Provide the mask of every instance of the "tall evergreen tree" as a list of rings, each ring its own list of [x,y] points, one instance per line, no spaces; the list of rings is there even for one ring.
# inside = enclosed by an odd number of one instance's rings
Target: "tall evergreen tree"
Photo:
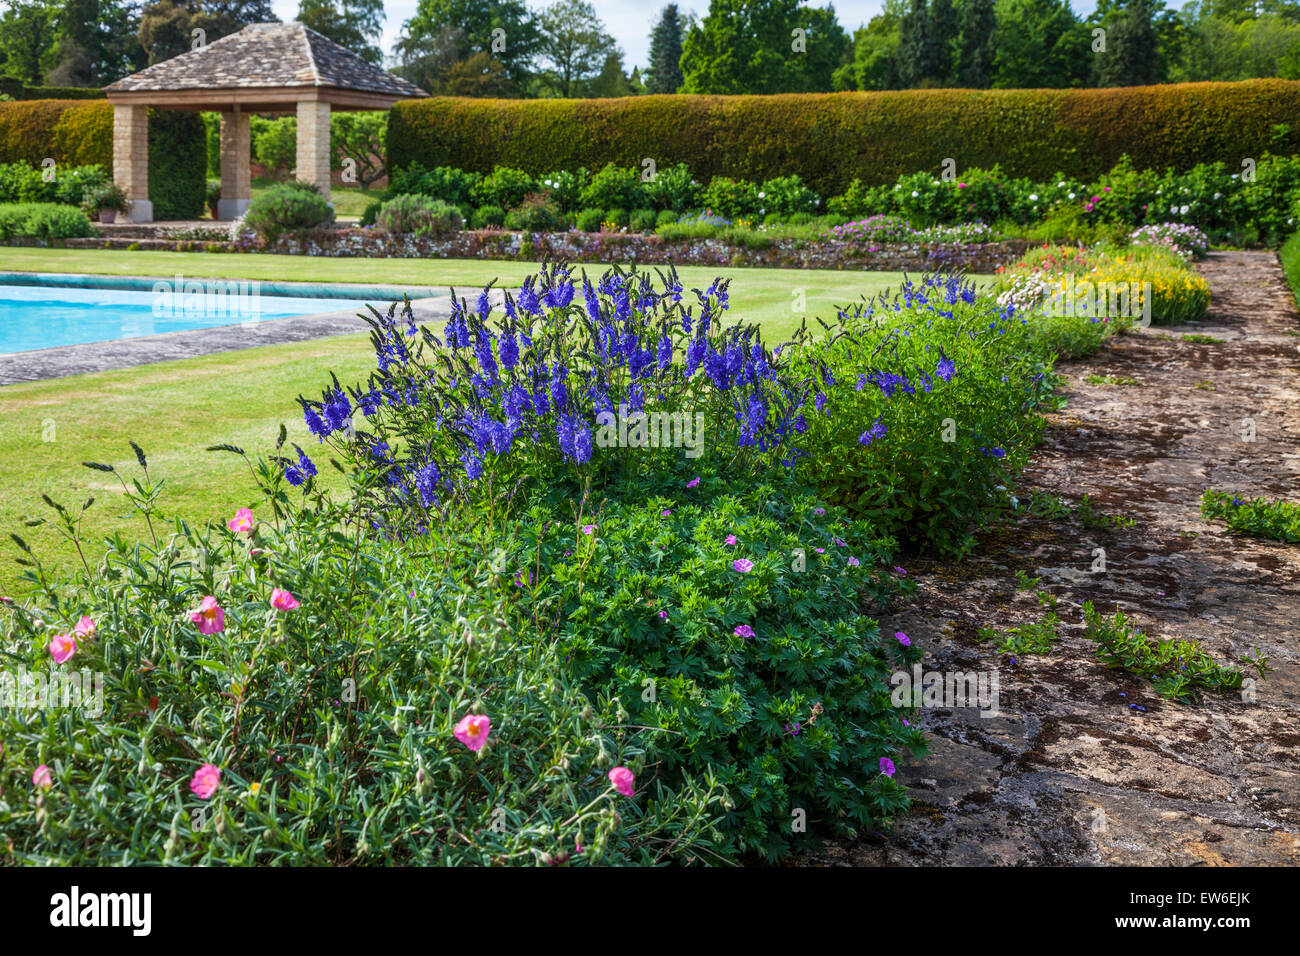
[[[958,40],[960,32],[959,15],[951,0],[931,0],[928,21],[931,43],[931,61],[928,78],[944,86],[952,85],[956,77],[955,64]]]
[[[659,21],[652,31],[649,56],[650,62],[645,78],[645,85],[647,93],[676,93],[683,83],[683,76],[680,64],[682,54],[683,32],[683,21],[676,4],[669,4],[662,11]]]
[[[910,6],[902,19],[899,46],[897,52],[898,74],[901,84],[905,87],[919,86],[934,73],[935,55],[933,38],[931,34],[926,0],[911,0]]]
[[[986,88],[992,83],[994,64],[994,35],[996,24],[993,0],[965,0],[962,11],[961,28],[957,66],[957,80],[963,86],[971,88]]]
[[[1150,0],[1120,0],[1100,4],[1092,21],[1106,29],[1106,51],[1094,57],[1096,83],[1100,86],[1127,86],[1151,84],[1160,81],[1162,72],[1157,33],[1154,22],[1156,12]]]
[[[430,76],[429,60],[431,48],[437,46],[441,54],[447,52],[447,38],[459,31],[462,38],[459,47],[462,60],[483,51],[504,65],[513,84],[522,89],[531,78],[534,59],[542,42],[537,18],[521,0],[419,0],[415,14],[403,24],[402,34],[395,45],[394,52],[400,64],[396,72],[421,86],[421,77]]]

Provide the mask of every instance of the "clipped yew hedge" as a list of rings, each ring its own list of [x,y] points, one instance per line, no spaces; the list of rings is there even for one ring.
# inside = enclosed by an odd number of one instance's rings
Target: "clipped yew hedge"
[[[1042,180],[1061,173],[1090,182],[1128,153],[1140,167],[1187,169],[1200,162],[1222,161],[1234,167],[1270,148],[1274,153],[1300,151],[1300,81],[1252,80],[1234,83],[1204,83],[1084,90],[948,90],[755,96],[670,95],[588,100],[497,100],[442,97],[396,104],[391,110],[387,143],[390,168],[403,168],[416,160],[427,167],[446,165],[482,172],[504,164],[538,174],[583,166],[594,170],[609,162],[640,168],[647,157],[661,166],[685,161],[699,180],[728,175],[755,181],[796,173],[823,197],[842,193],[855,177],[869,184],[892,183],[900,174],[939,170],[945,158],[956,160],[957,168],[1001,166],[1008,174]],[[1283,137],[1273,127],[1282,122],[1294,128]]]
[[[0,164],[24,160],[39,168],[45,158],[53,158],[60,167],[99,164],[111,172],[113,155],[113,107],[103,100],[45,100],[0,102]],[[197,113],[166,110],[151,110],[149,124],[149,173],[150,195],[156,219],[193,219],[202,215],[206,202],[206,141],[202,121]]]

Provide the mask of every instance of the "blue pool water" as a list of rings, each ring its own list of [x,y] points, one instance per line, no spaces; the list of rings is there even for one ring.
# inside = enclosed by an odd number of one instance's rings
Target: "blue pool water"
[[[172,282],[160,282],[151,290],[132,291],[111,289],[0,285],[0,355],[68,345],[117,340],[184,330],[243,324],[281,317],[340,311],[366,312],[366,302],[357,299],[305,298],[262,294],[257,283],[195,281],[179,288]],[[376,307],[383,310],[387,304],[376,300]]]

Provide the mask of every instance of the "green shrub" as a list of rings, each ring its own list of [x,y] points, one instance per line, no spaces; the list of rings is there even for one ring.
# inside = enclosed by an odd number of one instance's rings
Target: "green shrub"
[[[172,110],[151,110],[149,122],[149,196],[153,206],[153,215],[156,220],[185,220],[201,218],[206,206],[206,138],[201,117],[195,112]]]
[[[378,214],[384,204],[382,200],[376,200],[368,203],[358,221],[358,225],[363,227],[372,226],[376,223]]]
[[[599,232],[605,219],[605,210],[598,208],[584,208],[577,215],[575,223],[579,230],[585,232]]]
[[[812,216],[822,203],[817,194],[806,186],[797,174],[769,179],[762,184],[759,196],[764,210],[784,216],[789,216],[800,213]]]
[[[47,180],[44,169],[35,167],[23,160],[0,165],[0,202],[19,203],[43,203],[50,202],[87,207],[92,194],[110,182],[107,172],[99,165],[75,167],[53,167],[53,178]]]
[[[617,166],[611,163],[607,165],[594,175],[589,183],[582,191],[580,198],[582,206],[590,208],[637,208],[648,205],[648,198],[637,170]]]
[[[581,195],[591,178],[586,168],[581,167],[576,170],[568,171],[554,171],[539,178],[538,187],[547,191],[553,201],[563,213],[577,212],[581,205]]]
[[[442,166],[427,170],[418,163],[412,163],[409,167],[391,172],[389,184],[383,196],[388,199],[407,193],[417,193],[448,202],[458,206],[470,202],[474,188],[482,179],[481,173],[468,172],[452,167]]]
[[[656,228],[676,222],[680,214],[672,209],[665,209],[658,212],[655,221]]]
[[[732,220],[743,219],[753,220],[758,217],[763,206],[763,201],[759,197],[760,188],[755,183],[724,177],[718,177],[713,179],[701,193],[700,200],[706,210]]]
[[[492,172],[473,186],[470,191],[472,201],[478,205],[496,205],[506,209],[511,209],[520,204],[526,195],[535,191],[536,185],[532,176],[522,170],[498,165]]]
[[[959,277],[934,276],[917,285],[908,280],[894,298],[843,308],[829,344],[806,344],[792,355],[817,388],[816,413],[808,416],[804,445],[810,455],[799,467],[827,499],[871,520],[882,532],[950,556],[963,553],[974,545],[972,533],[988,509],[1002,502],[1044,426],[1035,406],[1051,391],[1049,358],[1034,339],[1032,328],[988,298],[979,297]]]
[[[36,672],[103,674],[100,690],[37,719],[21,706],[0,708],[0,730],[7,744],[0,779],[8,796],[0,810],[10,861],[30,865],[539,865],[620,865],[719,860],[713,822],[721,815],[723,794],[708,768],[669,787],[646,749],[653,737],[631,726],[619,702],[585,693],[554,643],[537,640],[513,593],[517,589],[480,556],[463,550],[453,566],[428,551],[370,538],[359,547],[339,532],[350,512],[318,498],[291,505],[282,478],[260,465],[265,491],[251,495],[259,522],[248,537],[181,521],[162,543],[134,545],[118,537],[88,577],[42,593],[34,607],[5,610],[0,626],[11,664]],[[51,663],[47,622],[69,631],[82,614],[96,622],[66,665]],[[485,746],[474,752],[456,738],[453,728],[469,713],[491,719]],[[221,631],[201,634],[189,614],[210,594],[225,611]],[[216,791],[202,799],[190,786],[203,763],[220,769]],[[618,765],[636,773],[634,797],[615,793],[607,774]],[[300,607],[277,612],[270,604],[273,585],[291,591]],[[32,784],[40,765],[49,767],[49,789]]]
[[[464,221],[458,209],[449,203],[420,194],[403,194],[385,202],[376,217],[376,226],[383,231],[394,234],[412,234],[419,237],[444,238],[457,232],[462,226]]]
[[[611,163],[632,167],[649,155],[687,164],[700,182],[727,175],[758,182],[795,173],[822,197],[842,195],[856,176],[870,185],[892,184],[899,175],[922,171],[938,173],[943,157],[959,157],[962,169],[1000,165],[1008,176],[1046,181],[1056,173],[1088,181],[1108,171],[1126,152],[1145,167],[1187,170],[1199,163],[1221,161],[1240,171],[1241,158],[1297,152],[1300,137],[1294,129],[1279,141],[1274,127],[1300,116],[1300,81],[1266,80],[1091,89],[965,90],[955,89],[816,94],[642,97],[599,100],[489,100],[447,97],[399,103],[391,110],[388,146],[391,163],[449,164],[483,172],[506,160],[536,174],[557,168],[598,167]],[[864,214],[897,210],[867,209]]]
[[[477,230],[504,227],[506,216],[505,212],[500,206],[485,205],[475,210],[471,219],[471,227]]]
[[[556,205],[543,194],[534,194],[527,195],[518,206],[506,213],[505,224],[507,229],[534,232],[545,232],[562,231],[565,227],[563,219]]]
[[[618,208],[609,208],[605,214],[605,220],[620,229],[625,228],[629,225],[630,219],[630,214],[626,209]]]
[[[649,209],[638,209],[632,211],[629,218],[629,227],[634,232],[653,232],[656,227],[657,219],[655,212]]]
[[[863,600],[887,601],[895,592],[893,578],[881,570],[892,543],[876,539],[867,525],[850,526],[817,511],[819,501],[784,484],[759,484],[733,495],[726,479],[706,477],[696,489],[666,496],[622,493],[587,518],[597,529],[585,536],[562,524],[545,533],[530,532],[511,553],[521,566],[548,569],[520,599],[539,610],[557,602],[558,642],[574,675],[594,691],[618,697],[634,725],[661,728],[652,748],[665,783],[694,780],[711,768],[734,804],[722,825],[733,850],[776,858],[803,844],[876,829],[907,807],[905,789],[881,771],[882,759],[922,750],[924,737],[903,722],[909,714],[890,705],[890,673],[909,667],[912,653],[857,610]],[[791,832],[792,812],[805,811],[808,833]],[[539,528],[547,515],[538,512],[532,523]],[[733,563],[753,562],[744,574]],[[560,556],[573,548],[572,562]]]
[[[287,233],[318,228],[332,221],[333,211],[329,204],[314,186],[299,182],[275,184],[253,200],[244,217],[245,224],[267,242],[274,242]]]
[[[22,238],[61,239],[91,236],[94,232],[89,219],[80,208],[54,203],[23,203],[19,204],[0,204],[0,238]]]
[[[700,185],[694,178],[688,166],[683,162],[657,171],[653,179],[643,185],[644,195],[655,210],[684,210],[697,208],[699,204]]]
[[[1300,230],[1290,235],[1279,251],[1279,257],[1285,276],[1298,308],[1300,308]],[[1300,200],[1297,200],[1295,219],[1300,224]]]

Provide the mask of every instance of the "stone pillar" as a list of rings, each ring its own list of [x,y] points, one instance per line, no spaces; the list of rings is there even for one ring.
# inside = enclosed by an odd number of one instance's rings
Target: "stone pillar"
[[[324,197],[328,200],[330,195],[330,103],[314,101],[299,101],[297,109],[296,178],[317,186]]]
[[[221,220],[233,220],[242,216],[251,203],[251,175],[250,168],[251,156],[250,115],[237,109],[233,111],[222,111],[220,123],[220,151],[221,195],[218,205],[217,218]]]
[[[113,180],[124,192],[131,205],[128,217],[132,222],[153,222],[152,204],[149,199],[148,170],[148,108],[144,105],[127,105],[119,104],[114,106],[113,147]]]

